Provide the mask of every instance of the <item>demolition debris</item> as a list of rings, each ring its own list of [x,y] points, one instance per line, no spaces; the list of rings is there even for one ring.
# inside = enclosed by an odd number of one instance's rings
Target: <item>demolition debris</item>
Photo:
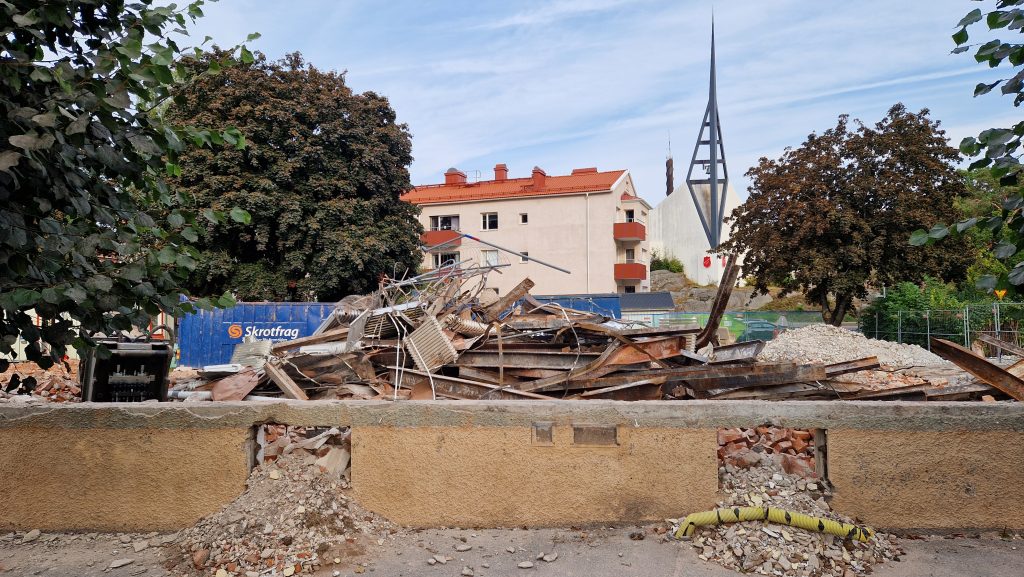
[[[451,265],[405,280],[387,280],[375,294],[344,300],[311,336],[274,343],[248,338],[238,345],[229,364],[203,367],[194,379],[179,381],[168,397],[179,400],[344,399],[570,400],[747,399],[953,399],[1008,398],[1005,390],[986,382],[951,382],[948,378],[923,376],[907,369],[923,365],[943,367],[951,366],[920,347],[876,341],[836,327],[814,326],[789,332],[770,344],[754,341],[718,346],[717,327],[734,282],[722,283],[706,327],[680,326],[658,328],[538,301],[529,294],[534,282],[527,278],[502,297],[486,287],[486,277],[501,266],[463,267]]]

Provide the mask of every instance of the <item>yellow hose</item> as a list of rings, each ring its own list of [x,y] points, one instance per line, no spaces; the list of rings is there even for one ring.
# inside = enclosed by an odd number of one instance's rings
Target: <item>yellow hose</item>
[[[714,525],[733,522],[767,520],[773,523],[782,524],[807,530],[827,533],[844,538],[866,542],[874,535],[874,531],[867,527],[849,524],[769,507],[736,507],[729,509],[720,509],[690,514],[682,522],[674,534],[676,539],[692,536],[697,526]]]

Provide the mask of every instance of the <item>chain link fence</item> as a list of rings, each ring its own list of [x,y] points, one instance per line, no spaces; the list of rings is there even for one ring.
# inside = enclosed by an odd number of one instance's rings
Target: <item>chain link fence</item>
[[[719,328],[728,330],[736,341],[758,340],[770,340],[785,330],[802,327],[811,324],[822,323],[821,313],[812,311],[752,311],[748,312],[725,312]],[[708,312],[667,312],[663,313],[623,313],[623,320],[642,322],[654,328],[696,326],[703,328],[706,324],[709,316]]]
[[[870,316],[861,316],[859,323],[860,330],[868,337],[902,343],[919,345],[930,350],[930,338],[941,338],[970,348],[980,335],[987,334],[1019,346],[1024,345],[1024,303],[983,303],[950,310],[903,310],[891,312],[878,312]],[[996,351],[985,349],[985,354],[992,354]]]

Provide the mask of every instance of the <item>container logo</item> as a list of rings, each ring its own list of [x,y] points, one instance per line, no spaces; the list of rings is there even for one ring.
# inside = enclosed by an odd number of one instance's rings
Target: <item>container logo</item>
[[[227,332],[230,338],[235,339],[245,336],[250,337],[284,340],[299,338],[299,329],[292,327],[291,328],[280,325],[267,327],[247,326],[243,329],[242,325],[236,323],[229,325]]]

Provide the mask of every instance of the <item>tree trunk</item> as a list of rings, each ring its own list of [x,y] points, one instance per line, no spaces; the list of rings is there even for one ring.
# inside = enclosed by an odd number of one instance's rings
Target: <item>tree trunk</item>
[[[822,305],[822,315],[824,322],[837,327],[841,325],[852,304],[853,297],[851,293],[836,295],[834,307],[830,307],[826,296]]]

